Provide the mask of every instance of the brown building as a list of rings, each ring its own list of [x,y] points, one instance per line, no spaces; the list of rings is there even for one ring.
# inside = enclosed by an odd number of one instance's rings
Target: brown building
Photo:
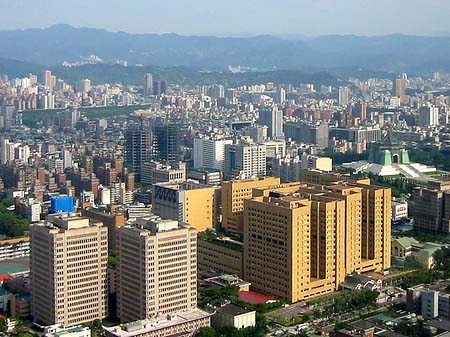
[[[446,182],[430,182],[426,188],[414,188],[414,196],[415,204],[413,208],[414,229],[420,231],[425,231],[437,233],[450,233],[450,183]]]
[[[88,219],[75,216],[56,216],[51,219],[52,223],[38,223],[30,226],[32,303],[32,314],[34,322],[47,325],[60,324],[68,327],[90,322],[97,319],[104,319],[107,315],[107,283],[108,229],[101,224],[90,225]]]
[[[139,219],[135,226],[126,226],[119,228],[117,246],[118,278],[119,284],[117,302],[118,316],[122,322],[129,322],[144,319],[155,318],[159,314],[169,314],[195,308],[197,301],[197,233],[195,229],[184,225],[175,220],[147,219]]]

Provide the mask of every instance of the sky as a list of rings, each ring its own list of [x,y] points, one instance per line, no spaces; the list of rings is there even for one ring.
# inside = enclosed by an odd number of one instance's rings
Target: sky
[[[444,0],[258,0],[92,0],[0,0],[0,30],[6,30],[49,27],[54,24],[69,24],[75,27],[102,28],[111,31],[124,31],[132,33],[176,33],[184,35],[203,35],[240,36],[268,34],[286,36],[313,36],[333,34],[382,35],[396,33],[420,35],[450,35],[450,1]]]

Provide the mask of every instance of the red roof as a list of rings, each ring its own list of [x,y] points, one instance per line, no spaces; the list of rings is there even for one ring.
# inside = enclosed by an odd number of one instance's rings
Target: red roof
[[[0,275],[0,282],[5,281],[10,279],[9,275]]]
[[[239,294],[239,299],[242,301],[252,304],[262,304],[280,301],[277,297],[272,296],[268,296],[254,291],[240,291]]]

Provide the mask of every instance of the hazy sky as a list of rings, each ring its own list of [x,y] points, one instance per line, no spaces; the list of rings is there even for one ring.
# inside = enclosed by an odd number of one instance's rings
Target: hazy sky
[[[138,33],[156,33],[173,32],[186,35],[195,34],[237,35],[244,34],[295,34],[312,36],[330,34],[380,35],[394,33],[419,34],[424,35],[445,34],[450,35],[450,0],[254,0],[88,0],[0,0],[0,30],[9,29],[44,27],[59,23],[65,23],[78,27],[90,27],[103,28],[113,31],[124,31]]]

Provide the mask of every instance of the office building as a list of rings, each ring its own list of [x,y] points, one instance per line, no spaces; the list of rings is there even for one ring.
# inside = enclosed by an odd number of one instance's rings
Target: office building
[[[345,140],[349,142],[356,143],[361,143],[363,142],[372,143],[380,141],[383,137],[383,133],[379,126],[369,126],[365,127],[361,127],[341,128],[330,128],[329,135],[331,138],[335,138],[339,140]]]
[[[295,302],[307,299],[337,290],[340,283],[344,282],[345,276],[354,272],[382,271],[390,267],[390,211],[391,193],[388,189],[345,180],[335,181],[329,185],[318,185],[302,183],[285,184],[278,187],[253,190],[253,198],[244,200],[244,279],[252,284],[253,289]]]
[[[222,187],[221,191],[222,195],[222,227],[227,231],[243,233],[243,220],[244,200],[253,197],[252,190],[255,188],[260,188],[272,186],[276,186],[280,184],[280,178],[267,177],[260,179],[254,179],[222,182]]]
[[[153,201],[152,201],[154,214],[166,219],[176,219],[186,223],[199,231],[203,231],[209,228],[215,228],[218,223],[220,206],[220,188],[213,186],[203,185],[190,181],[175,183],[162,183],[154,184],[152,190]]]
[[[147,97],[151,95],[153,95],[153,78],[152,74],[148,73],[146,75],[145,73],[144,84],[144,89],[143,93],[145,97]]]
[[[417,121],[416,125],[426,128],[430,127],[434,127],[439,125],[439,109],[433,105],[428,103],[420,107],[417,117]]]
[[[197,231],[175,220],[163,220],[155,218],[142,218],[137,220],[136,224],[118,228],[117,247],[119,285],[117,303],[117,314],[122,322],[129,322],[145,319],[155,318],[159,315],[166,315],[196,308],[197,298]]]
[[[286,139],[290,139],[296,142],[316,145],[320,147],[328,147],[329,137],[329,127],[327,123],[312,124],[304,122],[294,123],[293,121],[289,123],[285,123],[284,127],[284,131]]]
[[[179,126],[175,125],[155,125],[153,128],[153,149],[152,159],[159,161],[176,161],[178,158],[178,149],[180,142],[180,133]]]
[[[402,100],[406,93],[407,80],[407,76],[406,74],[402,74],[402,75],[397,76],[393,81],[392,95],[401,99]]]
[[[141,172],[143,163],[150,161],[152,156],[152,139],[150,131],[142,127],[128,129],[125,135],[125,165],[134,172],[136,178],[139,182],[141,178]]]
[[[279,139],[284,137],[283,130],[283,114],[282,110],[280,110],[275,106],[270,108],[259,111],[259,115],[258,124],[268,126],[268,134],[271,139]]]
[[[277,140],[275,141],[266,141],[259,144],[264,145],[265,145],[266,149],[266,158],[269,159],[273,159],[280,156],[280,157],[284,157],[286,154],[286,142],[283,140]]]
[[[266,146],[259,144],[241,142],[238,144],[229,144],[225,145],[225,156],[224,179],[228,180],[239,179],[248,179],[258,177],[260,178],[266,176]]]
[[[141,182],[146,185],[151,185],[156,183],[167,182],[174,183],[184,181],[186,180],[186,164],[182,162],[179,162],[173,165],[167,165],[157,161],[151,161],[149,162],[143,163],[141,170]]]
[[[256,124],[246,128],[245,135],[246,135],[251,137],[255,143],[265,142],[268,138],[268,127],[265,125],[261,125]]]
[[[44,73],[43,77],[44,77],[43,81],[45,86],[52,90],[54,86],[53,79],[54,76],[53,76],[51,71],[49,70],[45,70]]]
[[[412,212],[412,216],[414,219],[414,229],[418,231],[423,231],[450,234],[450,183],[446,182],[436,182],[430,181],[426,188],[415,187],[413,194],[415,203]]]
[[[107,317],[107,285],[108,229],[100,223],[90,225],[88,219],[76,216],[66,216],[58,215],[51,218],[49,222],[30,225],[31,261],[32,306],[32,316],[36,323],[46,325],[61,324],[67,327],[91,322],[97,319],[101,320]]]
[[[338,92],[338,102],[339,106],[345,106],[349,105],[349,97],[350,91],[348,87],[339,87]]]
[[[220,170],[214,169],[201,168],[197,169],[191,169],[189,170],[187,175],[188,179],[197,181],[201,184],[208,185],[218,185],[221,183],[223,175],[222,171]]]
[[[293,158],[287,157],[279,157],[275,158],[272,162],[272,175],[280,178],[282,182],[293,182],[301,180],[301,172],[304,170],[311,169],[318,170],[324,172],[328,172],[332,171],[332,159],[328,157],[318,157],[313,155],[309,155],[304,153],[301,157],[297,156]]]
[[[223,171],[224,170],[225,154],[225,145],[229,144],[229,145],[233,144],[233,140],[220,139],[208,138],[195,138],[193,150],[194,168],[200,168],[215,169]]]
[[[421,314],[423,318],[429,320],[437,318],[439,314],[439,291],[434,290],[430,289],[424,289],[420,292],[421,302]]]

